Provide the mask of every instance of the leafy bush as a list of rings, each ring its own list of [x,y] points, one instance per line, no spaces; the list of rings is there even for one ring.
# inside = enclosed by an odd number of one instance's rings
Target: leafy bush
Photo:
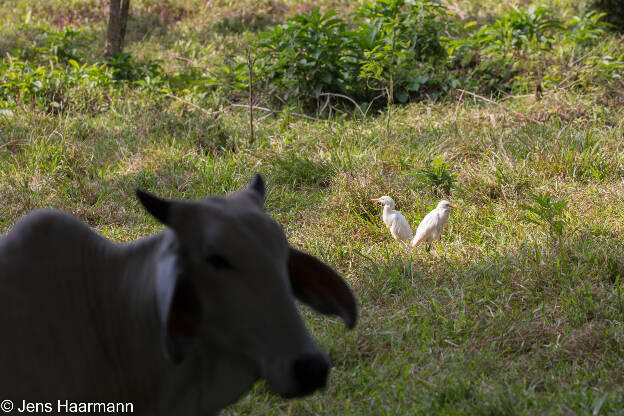
[[[445,7],[438,0],[377,0],[363,5],[346,18],[341,16],[333,9],[322,15],[317,8],[308,14],[301,14],[259,35],[260,40],[256,43],[258,58],[254,70],[256,81],[256,96],[264,94],[267,102],[273,101],[281,105],[295,105],[321,114],[331,99],[346,99],[340,95],[346,95],[361,103],[361,107],[379,106],[378,98],[387,97],[386,103],[404,103],[422,97],[437,98],[458,87],[478,91],[482,94],[497,95],[514,90],[526,93],[535,78],[544,80],[544,87],[556,85],[562,72],[560,68],[576,56],[588,55],[578,75],[587,80],[612,80],[617,78],[622,59],[607,53],[588,53],[588,49],[605,38],[607,25],[600,20],[604,15],[590,12],[563,22],[556,19],[551,8],[541,5],[511,9],[492,22],[480,25],[475,22],[465,24],[453,23]],[[229,96],[246,97],[248,78],[245,60],[233,58],[222,65],[212,83],[238,92]],[[544,68],[543,62],[547,54],[550,64]],[[585,81],[579,85],[590,85]]]
[[[405,102],[409,99],[409,93],[418,91],[421,85],[430,79],[425,75],[431,68],[444,62],[446,52],[441,43],[441,34],[444,26],[442,5],[433,0],[379,0],[372,4],[366,4],[347,19],[341,18],[334,9],[322,14],[316,9],[310,13],[298,15],[286,23],[260,35],[259,48],[259,63],[255,72],[268,85],[267,89],[275,88],[286,101],[297,100],[308,106],[314,104],[319,108],[321,93],[346,94],[359,100],[370,101],[387,88],[397,95],[398,101]]]
[[[9,108],[7,103],[11,102],[15,105],[15,99],[28,99],[35,105],[46,111],[57,112],[62,110],[73,104],[72,97],[68,92],[71,88],[79,84],[88,89],[98,85],[105,84],[110,81],[110,74],[103,65],[91,65],[87,64],[79,65],[75,60],[70,59],[67,66],[59,64],[37,65],[9,55],[9,59],[0,62],[0,98],[5,100],[5,107]]]
[[[570,43],[581,47],[592,46],[604,37],[607,31],[609,24],[602,21],[606,14],[590,11],[589,13],[579,16],[575,16],[566,21],[564,25],[566,29],[566,34],[563,40],[564,43]]]
[[[521,9],[506,11],[502,17],[489,24],[485,24],[476,30],[476,22],[471,22],[465,25],[464,29],[469,30],[469,36],[465,39],[449,40],[449,53],[465,50],[485,55],[504,55],[511,52],[524,49],[531,45],[537,45],[550,46],[554,38],[553,29],[562,29],[561,23],[551,18],[551,11],[543,6],[538,7],[532,6],[525,10]]]
[[[521,82],[517,82],[523,74],[534,72],[542,74],[543,87],[559,86],[559,82],[564,78],[585,87],[596,81],[604,83],[617,79],[623,61],[619,55],[614,56],[605,49],[601,50],[589,50],[607,35],[608,24],[601,21],[604,16],[593,11],[571,18],[564,22],[554,19],[551,10],[544,6],[532,6],[526,9],[515,9],[504,13],[502,17],[491,23],[477,27],[476,22],[471,22],[462,27],[456,28],[453,38],[446,38],[450,59],[450,67],[457,70],[457,78],[462,80],[463,85],[467,88],[490,94],[504,93],[513,89],[520,90],[527,86]],[[577,70],[577,74],[565,74],[560,67],[576,60],[575,56],[582,56],[580,62],[584,64]],[[556,42],[559,46],[559,51],[565,51],[563,55],[569,54],[561,64],[554,59],[553,46]],[[551,65],[543,66],[544,59],[548,59]]]
[[[599,42],[603,41],[607,35],[609,24],[602,21],[606,14],[591,11],[583,15],[572,17],[565,22],[561,40],[562,44],[569,47],[573,56],[580,56],[575,61],[578,66],[572,74],[563,75],[559,65],[554,64],[547,68],[543,78],[544,87],[561,87],[561,83],[567,80],[568,84],[583,88],[618,84],[622,79],[622,72],[624,68],[624,53],[617,53],[617,45],[609,42],[599,46]]]
[[[551,47],[555,32],[563,27],[560,22],[552,18],[552,12],[546,6],[531,6],[526,9],[515,9],[508,11],[491,25],[487,25],[483,28],[486,35],[490,41],[490,50],[498,50],[503,53],[513,50],[519,50],[527,48],[531,44],[543,47]]]
[[[214,85],[218,85],[226,88],[231,93],[237,90],[246,92],[248,85],[248,71],[247,62],[230,57],[226,57],[221,64],[217,68],[212,83]]]
[[[82,33],[84,29],[75,30],[70,27],[66,27],[59,32],[46,28],[47,37],[49,43],[45,47],[39,48],[39,52],[43,53],[44,55],[48,54],[54,56],[58,61],[65,62],[71,59],[75,60],[79,60],[80,53],[76,43],[77,39]],[[93,40],[89,37],[84,40]]]
[[[604,14],[591,12],[560,22],[553,18],[552,10],[542,5],[510,10],[493,22],[479,25],[475,21],[464,25],[453,23],[444,6],[437,0],[377,0],[372,3],[365,3],[348,16],[341,16],[333,9],[322,15],[318,9],[297,16],[259,35],[253,67],[256,103],[316,111],[319,116],[327,109],[330,115],[337,103],[350,107],[354,103],[365,109],[427,97],[435,99],[458,87],[493,95],[513,90],[526,92],[536,77],[544,88],[559,88],[566,83],[579,88],[594,88],[621,82],[624,56],[615,42],[599,44],[607,35],[608,25],[602,21]],[[86,87],[82,91],[93,91],[93,86],[115,87],[124,84],[158,94],[175,94],[193,102],[202,100],[217,89],[226,94],[218,94],[219,99],[238,101],[247,99],[249,78],[246,58],[240,56],[226,57],[209,75],[200,67],[192,67],[181,73],[167,74],[158,60],[138,60],[129,53],[121,53],[104,62],[87,58],[84,41],[92,39],[69,26],[59,31],[41,24],[22,23],[31,33],[30,40],[13,41],[6,58],[0,63],[0,112],[7,115],[19,103],[30,103],[47,111],[58,112],[77,103],[71,89]],[[175,44],[196,54],[202,50],[191,43],[179,41]],[[570,61],[577,67],[569,68]]]
[[[544,6],[532,6],[526,9],[516,9],[505,12],[501,18],[477,28],[476,22],[471,22],[465,25],[460,32],[465,38],[447,39],[451,65],[466,71],[466,83],[470,89],[479,89],[486,93],[503,92],[510,90],[515,78],[521,71],[519,64],[518,55],[530,50],[550,49],[557,33],[564,29],[564,25],[552,17],[552,12]]]
[[[441,42],[441,35],[445,27],[445,21],[442,17],[445,11],[444,7],[437,2],[429,0],[416,1],[396,0],[380,0],[375,3],[366,4],[356,15],[364,19],[360,29],[365,36],[358,36],[374,40],[364,51],[365,58],[360,75],[375,90],[389,89],[388,103],[392,102],[395,95],[399,102],[404,103],[408,101],[410,93],[415,93],[429,80],[428,73],[446,59],[446,52]],[[377,36],[370,37],[371,31]],[[421,65],[426,62],[430,65]]]
[[[349,72],[349,65],[352,61],[344,58],[352,51],[353,42],[345,21],[336,17],[337,13],[334,9],[322,15],[317,8],[309,14],[301,14],[288,21],[285,25],[277,26],[271,30],[261,34],[258,44],[260,48],[259,74],[269,83],[283,92],[286,100],[296,98],[306,101],[319,99],[321,92],[351,93],[354,85],[346,85],[352,79],[345,79],[344,74]]]
[[[59,31],[45,26],[29,27],[40,33],[37,41],[31,50],[17,49],[6,55],[6,59],[0,60],[0,114],[8,116],[19,102],[28,103],[47,112],[61,112],[70,107],[76,107],[83,97],[77,96],[73,89],[78,88],[83,91],[94,91],[98,87],[105,87],[128,82],[137,87],[160,93],[171,91],[184,91],[190,86],[201,83],[202,77],[195,74],[166,74],[158,61],[137,62],[129,53],[121,53],[104,62],[87,63],[82,47],[82,42],[92,38],[81,36],[84,30],[77,30],[67,27]]]
[[[116,80],[136,81],[148,78],[152,79],[158,77],[162,77],[164,73],[159,62],[155,61],[137,62],[130,53],[121,52],[112,56],[107,62],[107,66],[112,69],[113,77]]]

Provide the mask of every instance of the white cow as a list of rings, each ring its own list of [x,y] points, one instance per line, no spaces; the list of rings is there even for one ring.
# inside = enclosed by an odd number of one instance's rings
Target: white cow
[[[116,244],[101,237],[75,217],[54,210],[38,210],[22,218],[0,241],[0,400],[11,399],[16,409],[47,405],[57,414],[73,403],[132,403],[134,414],[165,415],[210,415],[235,401],[262,377],[272,390],[285,398],[305,395],[325,386],[330,363],[309,335],[294,302],[295,297],[322,313],[339,315],[351,329],[357,320],[357,305],[351,290],[338,274],[316,258],[290,247],[281,229],[263,212],[264,182],[257,174],[249,188],[226,196],[217,196],[195,201],[164,200],[137,190],[138,197],[147,210],[168,227],[160,233],[128,244]]]

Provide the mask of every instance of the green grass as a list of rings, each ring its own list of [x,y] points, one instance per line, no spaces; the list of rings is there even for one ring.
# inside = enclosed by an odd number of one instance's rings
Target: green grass
[[[624,410],[624,243],[624,113],[620,90],[589,88],[546,91],[540,102],[529,96],[507,97],[504,107],[458,96],[392,108],[392,136],[387,138],[384,114],[356,120],[349,115],[329,121],[315,121],[280,113],[256,123],[256,141],[249,145],[246,109],[227,108],[214,118],[180,101],[128,86],[84,90],[79,84],[73,91],[75,105],[55,114],[20,100],[12,115],[0,115],[0,231],[5,232],[24,214],[37,207],[55,207],[76,214],[112,240],[127,241],[155,232],[159,227],[140,207],[132,192],[137,186],[167,197],[193,198],[230,192],[244,186],[256,171],[267,177],[267,210],[284,228],[292,244],[313,253],[337,268],[356,290],[361,302],[361,321],[352,332],[337,320],[320,317],[303,308],[310,330],[334,364],[327,390],[307,398],[287,402],[271,394],[262,383],[223,414],[268,415],[447,415],[622,414]],[[281,7],[279,2],[264,2],[255,16],[248,8],[203,10],[201,1],[173,1],[166,13],[154,1],[134,1],[127,50],[142,59],[161,59],[167,72],[194,65],[212,68],[233,48],[243,49],[257,30],[296,11],[310,9],[312,1]],[[422,179],[432,160],[442,160],[452,179],[450,200],[459,204],[442,239],[429,254],[418,248],[411,256],[390,237],[381,220],[381,209],[368,200],[390,194],[413,227],[440,199],[434,180]],[[30,8],[33,20],[70,23],[96,37],[83,52],[95,59],[102,48],[106,16],[72,12],[71,2],[16,0],[0,13],[1,51],[38,40],[18,22]],[[537,192],[568,201],[561,240],[553,239],[548,227],[527,221],[523,208]],[[464,0],[452,3],[470,18],[489,19],[475,1]],[[217,91],[200,102],[207,108],[222,101]],[[563,15],[575,13],[574,2],[557,2]],[[507,2],[488,2],[495,17]],[[192,61],[177,60],[176,53]]]

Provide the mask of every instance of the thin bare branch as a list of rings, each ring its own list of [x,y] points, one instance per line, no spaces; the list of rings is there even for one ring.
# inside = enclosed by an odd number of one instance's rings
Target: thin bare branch
[[[332,96],[336,97],[343,98],[349,101],[358,109],[362,116],[363,117],[365,117],[365,114],[361,108],[356,101],[346,95],[334,93],[322,93],[319,95],[323,96],[327,96],[330,97]]]
[[[251,52],[249,48],[247,51],[247,59],[249,82],[249,95],[248,99],[249,115],[249,122],[250,132],[249,143],[254,143],[254,135],[253,112],[253,99],[254,101],[253,92],[253,62],[251,56]]]
[[[318,113],[319,115],[320,116],[323,112],[325,109],[329,104],[331,97],[330,95],[327,95],[327,98],[325,102],[321,108]]]
[[[259,123],[269,117],[273,115],[275,113],[270,112],[261,117],[256,120]]]
[[[386,97],[385,96],[386,94],[385,89],[382,93],[372,99],[368,104],[365,114],[366,115],[371,108],[373,103],[380,98]]]

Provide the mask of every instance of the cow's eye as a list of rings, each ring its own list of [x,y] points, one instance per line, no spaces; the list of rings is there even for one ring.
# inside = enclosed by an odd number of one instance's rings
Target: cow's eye
[[[230,262],[224,257],[220,255],[216,254],[211,254],[213,255],[208,255],[206,258],[206,262],[216,269],[223,269],[228,268],[228,269],[232,268],[232,266]]]

